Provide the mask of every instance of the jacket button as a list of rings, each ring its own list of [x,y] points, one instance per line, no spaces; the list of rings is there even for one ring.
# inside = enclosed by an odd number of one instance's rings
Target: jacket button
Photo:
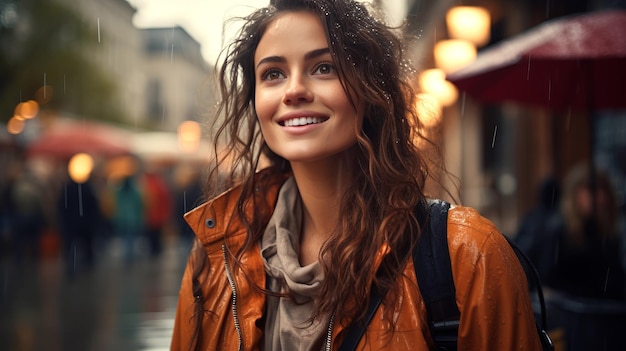
[[[205,220],[205,223],[208,228],[214,228],[216,224],[216,221],[214,219],[210,218]]]

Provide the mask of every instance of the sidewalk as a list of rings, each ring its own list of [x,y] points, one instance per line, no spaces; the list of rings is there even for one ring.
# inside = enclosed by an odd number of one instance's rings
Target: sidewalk
[[[18,267],[7,258],[0,262],[0,349],[16,351],[44,350],[49,351],[148,351],[169,350],[178,291],[187,254],[187,248],[175,241],[166,243],[163,254],[157,258],[141,257],[131,265],[126,265],[122,262],[120,244],[115,240],[110,242],[107,249],[99,253],[96,265],[88,271],[79,272],[72,280],[64,275],[63,263],[60,258],[48,259],[38,263],[25,263]]]

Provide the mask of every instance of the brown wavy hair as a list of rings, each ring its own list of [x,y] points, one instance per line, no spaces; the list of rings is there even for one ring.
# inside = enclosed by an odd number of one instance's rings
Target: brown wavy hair
[[[308,11],[320,17],[345,92],[357,92],[358,100],[351,103],[365,108],[363,127],[358,131],[354,162],[354,181],[343,195],[337,229],[323,246],[320,255],[324,271],[324,283],[312,317],[335,314],[335,320],[342,323],[362,317],[368,303],[372,284],[378,289],[389,291],[392,301],[398,296],[394,284],[407,261],[406,246],[411,248],[420,229],[413,209],[424,199],[424,186],[429,174],[426,160],[416,144],[427,139],[421,134],[422,126],[415,110],[416,91],[412,85],[415,74],[405,57],[404,43],[399,29],[390,27],[380,20],[363,4],[350,0],[275,0],[267,7],[254,12],[246,18],[238,36],[222,54],[219,75],[221,98],[215,140],[227,142],[220,152],[221,156],[211,173],[209,187],[215,193],[217,188],[238,184],[242,187],[237,209],[239,217],[248,228],[248,234],[243,247],[230,254],[236,268],[241,255],[260,240],[273,209],[262,201],[254,202],[255,174],[262,159],[269,163],[269,172],[276,174],[290,171],[289,163],[269,149],[263,140],[254,107],[255,87],[254,56],[258,44],[268,25],[281,13],[288,11]],[[196,245],[197,257],[193,280],[197,285],[206,258],[201,245]],[[391,249],[376,274],[374,260],[381,247],[386,244]],[[242,210],[253,202],[254,216],[248,219]],[[194,291],[200,291],[196,285]]]

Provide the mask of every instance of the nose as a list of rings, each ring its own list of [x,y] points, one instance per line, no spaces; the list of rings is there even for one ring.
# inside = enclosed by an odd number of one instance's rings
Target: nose
[[[308,102],[312,101],[313,95],[304,76],[299,74],[295,74],[290,77],[283,99],[283,103],[290,105]]]

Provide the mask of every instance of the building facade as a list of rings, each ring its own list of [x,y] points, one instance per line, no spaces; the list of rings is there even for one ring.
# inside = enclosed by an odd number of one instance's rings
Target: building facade
[[[96,49],[86,53],[94,62],[115,84],[118,92],[116,102],[127,115],[126,124],[139,130],[145,129],[175,132],[180,123],[186,120],[200,120],[207,116],[201,108],[211,108],[213,99],[209,89],[210,83],[210,66],[202,57],[200,44],[195,40],[181,27],[139,29],[133,25],[133,17],[136,11],[126,0],[55,0],[75,10],[95,34],[93,40],[97,42]]]

